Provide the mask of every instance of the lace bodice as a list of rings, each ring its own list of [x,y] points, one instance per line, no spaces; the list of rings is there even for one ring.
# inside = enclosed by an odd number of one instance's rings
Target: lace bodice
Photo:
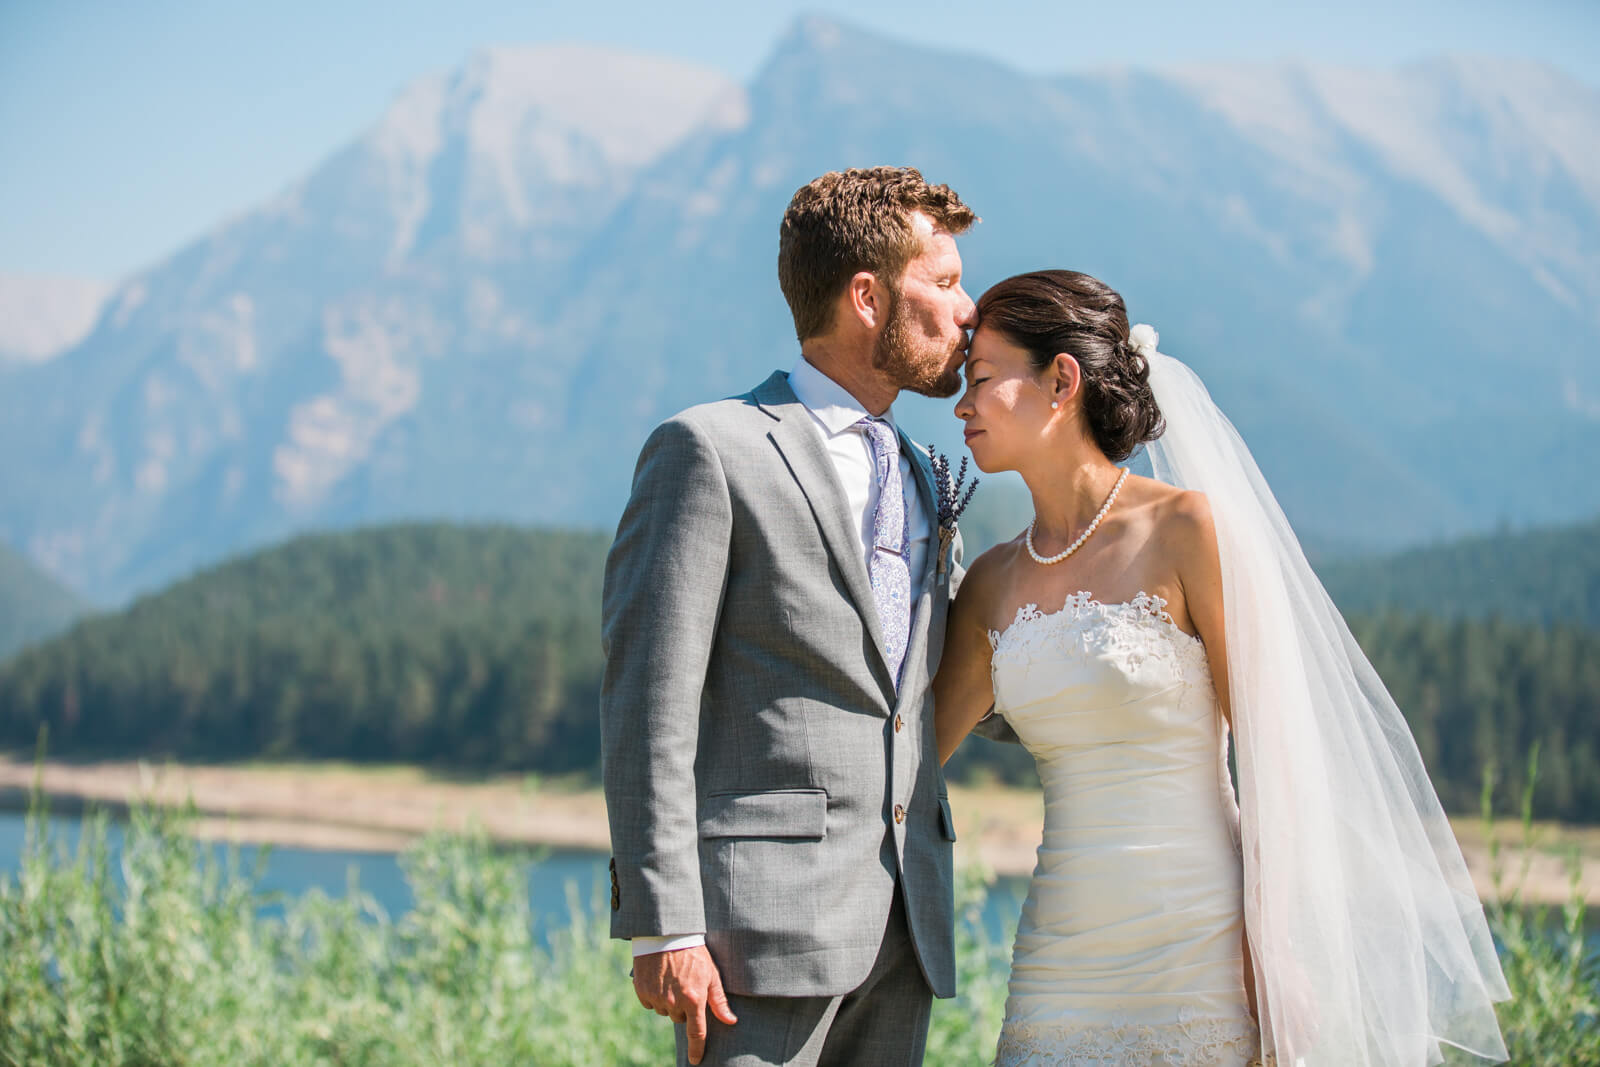
[[[1104,603],[1081,591],[1068,597],[1059,611],[1042,612],[1035,603],[1023,606],[1005,631],[991,631],[991,671],[997,711],[1003,714],[1026,746],[1042,761],[1058,751],[1078,750],[1101,743],[1169,745],[1172,741],[1207,742],[1206,757],[1215,752],[1221,737],[1215,717],[1215,698],[1203,642],[1179,629],[1165,609],[1165,599],[1143,592],[1123,603]],[[1173,727],[1180,719],[1199,728],[1175,733]]]
[[[1255,1053],[1256,1033],[1245,1006],[1240,943],[1242,891],[1236,816],[1224,758],[1226,738],[1202,641],[1178,629],[1162,598],[1143,592],[1127,602],[1107,604],[1079,591],[1054,613],[1026,604],[1006,629],[989,633],[996,707],[1037,759],[1045,797],[1044,835],[1015,945],[1010,995],[997,1060],[1002,1065],[1158,1064],[1179,1067],[1243,1063]]]
[[[1138,673],[1151,658],[1180,674],[1204,674],[1209,681],[1209,669],[1202,641],[1180,629],[1166,609],[1166,599],[1141,591],[1129,601],[1110,603],[1099,601],[1085,590],[1070,595],[1060,610],[1046,613],[1031,603],[1019,608],[1011,625],[1003,631],[988,631],[992,652],[991,675],[998,678],[1007,665],[1027,667],[1042,659],[1057,662],[1070,658],[1073,651],[1116,657],[1130,674]]]

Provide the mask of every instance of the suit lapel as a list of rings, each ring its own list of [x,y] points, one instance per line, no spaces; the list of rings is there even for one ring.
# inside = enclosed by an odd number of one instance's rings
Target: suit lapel
[[[768,435],[786,462],[808,502],[827,545],[843,575],[846,586],[872,638],[881,675],[889,678],[884,636],[857,532],[853,528],[846,498],[808,410],[798,401],[783,372],[776,372],[751,394],[775,423]]]

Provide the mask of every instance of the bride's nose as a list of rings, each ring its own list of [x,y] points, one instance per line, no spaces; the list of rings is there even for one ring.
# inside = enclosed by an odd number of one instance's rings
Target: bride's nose
[[[959,419],[966,421],[975,414],[975,410],[970,401],[970,390],[964,390],[954,406],[954,413]]]

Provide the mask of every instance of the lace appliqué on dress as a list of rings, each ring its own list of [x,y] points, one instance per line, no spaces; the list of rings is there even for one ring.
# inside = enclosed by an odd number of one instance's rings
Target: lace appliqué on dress
[[[1094,654],[1115,653],[1130,670],[1136,670],[1152,657],[1167,661],[1181,673],[1210,675],[1203,642],[1179,629],[1171,615],[1165,611],[1166,599],[1142,591],[1129,601],[1108,604],[1095,599],[1087,590],[1071,594],[1058,612],[1042,612],[1035,603],[1020,607],[1012,624],[1003,631],[988,632],[992,650],[992,670],[1005,660],[1024,666],[1043,656],[1058,658],[1072,645]]]
[[[1260,1033],[1249,1018],[1184,1017],[1182,1012],[1178,1021],[1165,1025],[1109,1022],[1103,1025],[1071,1026],[1026,1023],[1015,1019],[1006,1019],[999,1038],[995,1067],[1240,1067],[1258,1055]]]

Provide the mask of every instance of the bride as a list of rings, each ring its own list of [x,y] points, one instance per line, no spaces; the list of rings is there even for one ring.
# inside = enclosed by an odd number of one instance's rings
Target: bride
[[[970,730],[1009,727],[1036,758],[1045,796],[1045,831],[1018,929],[998,1065],[1235,1065],[1256,1061],[1338,1067],[1437,1064],[1446,1043],[1495,1061],[1506,1058],[1491,1002],[1508,996],[1476,894],[1403,719],[1320,585],[1244,444],[1187,367],[1157,352],[1151,327],[1129,327],[1122,297],[1094,278],[1070,271],[1040,271],[1004,280],[980,298],[957,415],[981,471],[1018,470],[1031,491],[1036,516],[1025,532],[974,561],[953,608],[936,689],[939,753],[946,761]],[[1149,448],[1155,480],[1117,466],[1143,443]],[[1225,756],[1231,734],[1238,771],[1237,803]]]

